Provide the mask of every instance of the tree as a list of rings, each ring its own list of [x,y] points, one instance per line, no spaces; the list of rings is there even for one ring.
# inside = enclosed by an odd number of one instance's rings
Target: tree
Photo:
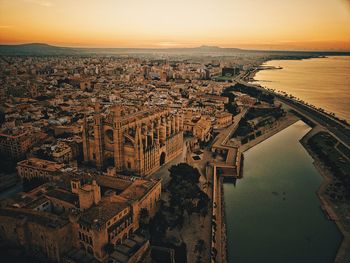
[[[149,213],[148,209],[144,208],[141,208],[139,216],[139,223],[140,227],[144,229],[147,226],[149,222]]]
[[[199,170],[191,166],[186,163],[179,163],[181,164],[173,165],[169,170],[171,179],[172,178],[173,183],[178,182],[184,180],[193,183],[198,183],[199,181],[200,175]]]
[[[162,244],[162,240],[164,239],[167,228],[168,230],[169,224],[169,223],[166,217],[163,212],[164,212],[163,209],[160,209],[152,219],[150,222],[151,243],[156,245],[160,245]]]
[[[200,175],[199,170],[185,163],[181,163],[173,166],[169,170],[171,179],[169,183],[170,201],[170,206],[173,210],[176,217],[175,224],[177,224],[181,227],[183,220],[183,214],[185,210],[189,216],[193,213],[203,214],[207,214],[208,206],[209,202],[209,198],[206,193],[202,191],[199,185],[199,179]]]

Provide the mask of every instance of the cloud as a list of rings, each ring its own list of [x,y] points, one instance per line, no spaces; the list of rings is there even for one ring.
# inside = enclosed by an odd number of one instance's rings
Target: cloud
[[[49,1],[45,0],[23,0],[26,2],[38,5],[45,7],[49,7],[53,6],[53,3]]]

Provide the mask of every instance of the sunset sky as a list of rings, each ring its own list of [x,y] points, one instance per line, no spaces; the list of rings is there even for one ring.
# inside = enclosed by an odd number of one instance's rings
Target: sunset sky
[[[189,47],[204,45],[215,45],[223,47],[234,47],[252,49],[325,50],[350,50],[350,0],[344,0],[80,0],[0,0],[0,44],[13,44],[37,42],[63,46],[98,47]]]

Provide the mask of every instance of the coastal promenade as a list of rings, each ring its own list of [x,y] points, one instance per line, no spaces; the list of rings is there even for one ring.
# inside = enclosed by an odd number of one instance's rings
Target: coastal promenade
[[[332,135],[349,147],[350,145],[350,126],[339,121],[328,115],[298,101],[294,99],[285,96],[264,88],[258,85],[251,84],[241,80],[237,80],[237,83],[251,87],[255,88],[268,93],[276,97],[276,99],[292,108],[307,119],[311,120],[314,124],[322,126],[325,129],[329,131]]]

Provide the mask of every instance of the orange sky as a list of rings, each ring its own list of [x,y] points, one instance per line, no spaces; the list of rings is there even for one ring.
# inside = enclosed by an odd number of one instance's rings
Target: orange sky
[[[204,45],[217,45],[223,47],[235,47],[253,49],[286,49],[293,50],[297,49],[316,50],[350,50],[350,1],[346,0],[82,0],[0,0],[0,43],[7,44],[38,42],[64,46],[105,47],[190,47]]]

